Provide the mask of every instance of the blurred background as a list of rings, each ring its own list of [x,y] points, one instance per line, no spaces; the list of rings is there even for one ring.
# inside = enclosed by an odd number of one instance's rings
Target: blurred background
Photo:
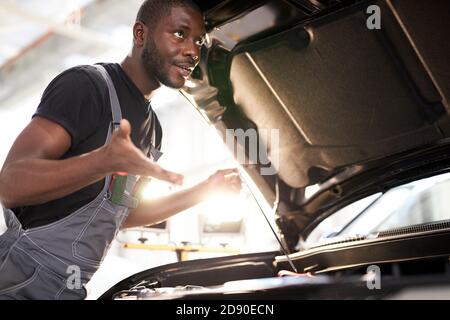
[[[132,28],[141,0],[0,0],[0,165],[2,165],[7,154],[16,137],[28,123],[38,105],[44,89],[56,75],[72,66],[100,62],[120,62],[130,50],[132,41]],[[126,230],[120,232],[102,266],[88,285],[88,299],[95,299],[117,282],[134,273],[160,265],[180,261],[251,252],[275,250],[278,246],[254,199],[244,184],[241,194],[234,196],[216,196],[158,225]],[[161,122],[164,134],[162,150],[164,154],[160,161],[162,166],[185,175],[184,189],[203,180],[218,169],[238,166],[213,128],[209,126],[195,108],[177,91],[162,87],[151,103]],[[144,192],[144,196],[150,199],[176,191],[180,189],[154,180]],[[0,235],[5,229],[3,217],[0,217]]]

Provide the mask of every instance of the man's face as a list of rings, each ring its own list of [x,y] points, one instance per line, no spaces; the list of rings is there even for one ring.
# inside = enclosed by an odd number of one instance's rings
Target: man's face
[[[161,18],[154,30],[149,30],[147,40],[142,53],[142,61],[145,68],[150,77],[156,77],[159,82],[166,86],[173,88],[180,88],[184,86],[186,80],[199,61],[200,48],[204,41],[205,29],[202,15],[198,12],[188,7],[172,7],[170,15]]]

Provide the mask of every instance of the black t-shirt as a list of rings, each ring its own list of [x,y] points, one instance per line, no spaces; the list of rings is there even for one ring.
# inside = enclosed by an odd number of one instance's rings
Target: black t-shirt
[[[67,130],[71,137],[71,148],[60,158],[63,159],[87,153],[104,145],[112,118],[107,86],[105,81],[93,66],[78,66],[67,70],[56,77],[48,86],[44,92],[40,103],[33,117],[38,116],[48,119],[57,123]],[[148,125],[152,110],[149,103],[119,64],[102,64],[108,72],[112,79],[121,105],[122,117],[128,120],[132,126],[131,138],[134,144],[148,155],[150,140],[148,136],[154,131]],[[39,205],[21,207],[13,209],[24,229],[33,228],[51,223],[67,216],[91,201],[99,194],[104,184],[104,179],[62,198]],[[155,114],[153,124],[156,125],[155,147],[160,149],[161,145],[162,133],[161,126]]]

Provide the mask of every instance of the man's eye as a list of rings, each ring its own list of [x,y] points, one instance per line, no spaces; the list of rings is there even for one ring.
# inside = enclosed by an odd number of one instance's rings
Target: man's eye
[[[174,33],[175,37],[176,37],[180,39],[183,39],[184,37],[184,33],[181,31],[177,31]]]

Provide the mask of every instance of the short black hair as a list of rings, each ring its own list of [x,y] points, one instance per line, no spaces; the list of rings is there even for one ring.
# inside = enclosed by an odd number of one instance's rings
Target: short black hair
[[[193,9],[201,13],[202,11],[196,2],[192,0],[145,0],[142,4],[137,14],[136,21],[141,21],[148,27],[152,29],[154,28],[161,17],[169,15],[173,7],[188,7]]]

